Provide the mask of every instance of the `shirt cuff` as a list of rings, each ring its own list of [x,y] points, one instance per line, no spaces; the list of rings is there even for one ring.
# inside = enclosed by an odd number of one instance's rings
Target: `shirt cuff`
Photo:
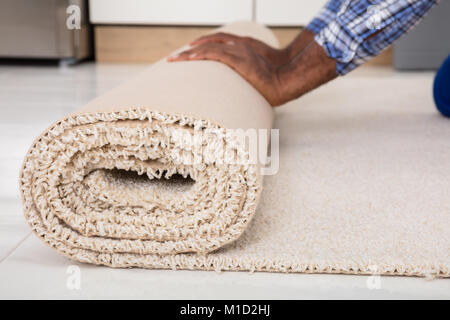
[[[338,16],[336,20],[331,22],[317,34],[314,39],[324,50],[327,55],[328,56],[336,61],[336,71],[338,75],[343,75],[354,69],[357,66],[352,66],[352,61],[354,58],[358,48],[364,40],[355,34],[343,24],[342,24]]]

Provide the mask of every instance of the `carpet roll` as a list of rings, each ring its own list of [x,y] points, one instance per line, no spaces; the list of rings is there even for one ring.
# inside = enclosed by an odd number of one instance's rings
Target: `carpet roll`
[[[64,118],[52,125],[35,140],[24,160],[20,180],[25,217],[35,234],[58,252],[76,261],[119,267],[188,267],[176,262],[177,257],[188,254],[205,255],[237,239],[243,232],[255,213],[262,184],[259,164],[252,163],[248,143],[227,133],[231,129],[261,129],[270,130],[273,118],[272,108],[254,88],[229,67],[213,61],[199,61],[168,63],[163,59],[132,80],[95,99],[75,113]],[[277,47],[275,36],[267,29],[254,23],[235,23],[219,30],[256,38]]]

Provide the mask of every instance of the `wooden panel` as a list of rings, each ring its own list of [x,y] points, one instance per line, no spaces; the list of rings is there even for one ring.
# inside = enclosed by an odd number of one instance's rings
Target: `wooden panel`
[[[252,0],[187,0],[129,0],[125,1],[121,0],[90,0],[90,22],[97,24],[142,24],[165,25],[169,24],[178,25],[217,25],[239,20],[252,20],[253,6]]]
[[[288,28],[282,27],[284,28],[276,27],[272,27],[271,29],[274,33],[278,40],[279,40],[280,46],[282,48],[286,46],[301,32],[302,28],[300,27],[292,27]]]
[[[393,56],[393,47],[391,46],[385,50],[379,55],[366,63],[365,65],[382,66],[392,66]]]
[[[126,62],[147,63],[155,62],[186,43],[211,31],[213,27],[167,27],[145,26],[95,26],[95,38],[96,60],[100,62]],[[301,28],[272,28],[282,47],[286,46],[301,30]]]
[[[157,61],[188,42],[211,31],[214,28],[208,27],[163,27],[141,26],[95,26],[95,41],[96,59],[98,62],[151,63]],[[302,29],[295,26],[295,28],[272,28],[282,47],[288,45],[297,35]],[[368,63],[378,65],[390,65],[392,60],[392,50],[389,49]]]
[[[256,0],[255,4],[256,6],[256,21],[262,23],[273,26],[305,26],[319,11],[328,0],[313,0],[315,1],[307,0]]]
[[[121,62],[150,63],[158,60],[190,41],[212,30],[212,28],[206,27],[154,27],[132,26],[95,26],[95,42],[96,60],[100,62]]]

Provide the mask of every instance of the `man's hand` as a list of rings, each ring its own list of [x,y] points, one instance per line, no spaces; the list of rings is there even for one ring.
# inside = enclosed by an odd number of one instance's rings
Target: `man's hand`
[[[286,63],[290,60],[289,51],[287,48],[283,49],[277,49],[270,46],[256,39],[249,37],[243,37],[221,32],[213,34],[204,36],[190,43],[191,46],[196,46],[208,43],[237,44],[236,43],[241,44],[250,48],[257,54],[263,57],[271,63],[275,65],[282,65]]]
[[[286,56],[283,50],[277,50],[255,39],[247,37],[241,37],[224,33],[218,33],[199,38],[190,44],[194,47],[179,54],[168,58],[169,62],[180,61],[205,60],[212,60],[224,63],[233,69],[257,89],[266,99],[273,106],[279,105],[285,102],[282,98],[279,91],[280,84],[278,78],[278,70],[280,66],[287,62]]]
[[[328,57],[323,48],[313,40],[314,34],[305,29],[289,46],[281,50],[275,49],[255,39],[222,33],[205,36],[191,43],[194,47],[179,54],[168,58],[169,61],[214,60],[225,64],[233,69],[263,95],[272,106],[278,106],[299,97],[336,77],[336,61]]]

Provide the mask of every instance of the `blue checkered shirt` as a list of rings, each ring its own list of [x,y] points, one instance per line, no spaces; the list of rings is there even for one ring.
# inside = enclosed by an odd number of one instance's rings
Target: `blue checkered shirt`
[[[377,55],[414,26],[439,0],[329,0],[316,17],[305,27],[316,34],[315,41],[323,47],[327,55],[337,61],[336,70],[338,74],[343,75],[354,69],[371,58]]]

